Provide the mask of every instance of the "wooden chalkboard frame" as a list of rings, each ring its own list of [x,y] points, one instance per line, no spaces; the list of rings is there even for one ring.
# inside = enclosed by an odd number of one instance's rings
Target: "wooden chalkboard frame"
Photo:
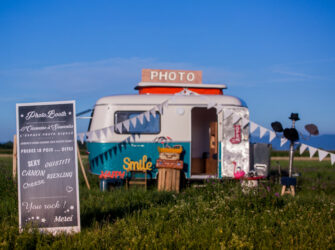
[[[25,103],[16,105],[17,131],[18,197],[19,219],[19,227],[20,231],[27,227],[37,228],[41,231],[50,232],[54,234],[61,233],[73,233],[80,232],[80,210],[78,176],[77,139],[76,130],[75,101],[62,101],[58,102]],[[35,113],[29,117],[28,111]]]

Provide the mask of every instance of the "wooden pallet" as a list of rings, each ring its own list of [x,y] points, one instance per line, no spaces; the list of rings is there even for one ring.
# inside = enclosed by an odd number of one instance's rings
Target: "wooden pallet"
[[[158,171],[159,171],[158,176],[158,190],[161,191],[175,191],[178,193],[180,189],[180,171],[179,169],[163,168],[159,168]]]

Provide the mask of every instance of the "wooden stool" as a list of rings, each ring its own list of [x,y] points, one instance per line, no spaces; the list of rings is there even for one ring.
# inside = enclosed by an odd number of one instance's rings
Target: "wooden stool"
[[[290,195],[295,196],[295,190],[296,182],[296,178],[288,177],[282,177],[281,180],[282,189],[281,192],[281,196],[283,196],[285,194],[292,194]]]
[[[126,183],[126,187],[127,191],[129,189],[129,185],[144,185],[146,191],[147,189],[147,171],[145,170],[131,170],[129,171],[127,171]],[[135,175],[139,173],[144,173],[144,181],[142,180],[130,180],[133,178],[133,174]],[[131,175],[129,179],[128,174],[128,173],[130,172]]]

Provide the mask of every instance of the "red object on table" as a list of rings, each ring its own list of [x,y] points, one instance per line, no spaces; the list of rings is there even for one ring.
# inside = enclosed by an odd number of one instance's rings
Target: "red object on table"
[[[255,176],[251,177],[245,177],[242,179],[251,180],[257,180],[264,179],[267,177],[263,176]]]

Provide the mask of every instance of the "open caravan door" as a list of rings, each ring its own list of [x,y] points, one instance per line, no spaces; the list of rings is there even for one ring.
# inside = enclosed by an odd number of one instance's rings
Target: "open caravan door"
[[[221,126],[219,126],[220,131],[219,135],[220,141],[220,156],[219,154],[220,163],[221,177],[234,177],[234,169],[239,168],[248,174],[249,170],[249,113],[248,108],[242,107],[226,107],[219,115],[219,120],[221,120]]]

